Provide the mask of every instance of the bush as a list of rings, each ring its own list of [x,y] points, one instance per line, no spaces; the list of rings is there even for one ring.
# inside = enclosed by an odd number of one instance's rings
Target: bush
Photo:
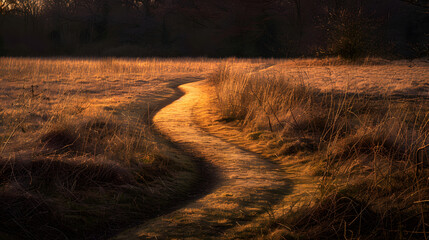
[[[366,16],[362,11],[362,9],[355,10],[343,9],[337,9],[333,10],[330,10],[326,19],[321,21],[325,23],[320,27],[324,30],[327,37],[327,45],[324,52],[329,55],[337,55],[343,58],[353,60],[373,54],[373,46],[376,42],[372,33],[377,29],[377,21],[369,16]]]

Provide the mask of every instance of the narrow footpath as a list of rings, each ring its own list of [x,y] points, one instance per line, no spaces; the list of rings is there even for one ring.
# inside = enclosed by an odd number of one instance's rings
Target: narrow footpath
[[[203,91],[206,81],[200,81],[179,86],[181,90],[185,92],[184,96],[159,111],[153,120],[159,131],[182,148],[207,161],[214,169],[207,169],[216,173],[215,185],[211,192],[175,211],[151,220],[141,225],[120,234],[114,239],[245,239],[252,238],[261,233],[262,228],[279,210],[278,206],[284,206],[285,201],[297,200],[296,195],[308,195],[306,189],[298,186],[295,179],[291,178],[280,165],[273,163],[218,137],[212,135],[201,128],[195,119],[195,114],[204,114],[204,109],[198,108],[198,102],[207,101],[208,95]],[[312,184],[309,191],[315,188]],[[286,211],[283,207],[282,212]]]

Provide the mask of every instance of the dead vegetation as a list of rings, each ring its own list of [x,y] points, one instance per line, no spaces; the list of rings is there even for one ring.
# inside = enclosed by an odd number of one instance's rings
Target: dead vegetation
[[[317,73],[321,62],[315,64],[313,70],[310,64],[304,68],[296,67],[305,65],[305,60],[293,66],[284,64],[288,69],[283,70],[277,65],[270,69],[256,72],[242,71],[232,63],[221,65],[217,72],[211,76],[211,82],[215,85],[219,109],[225,121],[240,127],[248,134],[249,140],[258,141],[266,146],[266,152],[271,154],[272,158],[285,165],[297,163],[293,161],[298,155],[305,169],[311,169],[304,174],[321,175],[320,196],[317,202],[273,220],[264,237],[270,239],[413,239],[428,239],[429,208],[427,196],[429,196],[429,101],[424,91],[397,95],[398,91],[406,91],[406,84],[401,85],[405,88],[400,89],[398,84],[411,77],[417,87],[427,90],[428,65],[420,62],[424,75],[419,80],[404,72],[396,81],[389,82],[396,88],[391,88],[387,85],[374,89],[370,81],[365,83],[365,79],[355,80],[353,73],[370,68],[379,68],[379,78],[386,78],[384,70],[395,68],[395,62],[385,65],[364,64],[360,65],[341,63],[330,65],[330,77],[323,80],[331,83],[332,87],[319,88],[318,79],[308,77]],[[335,71],[351,68],[348,84],[338,85],[346,80],[337,77],[342,74]],[[367,84],[370,92],[360,88],[358,84]],[[361,71],[357,76],[367,74]]]
[[[136,224],[169,208],[192,189],[199,180],[199,169],[195,162],[155,134],[151,127],[151,118],[154,112],[175,95],[172,87],[195,79],[187,79],[195,74],[203,74],[211,68],[211,61],[193,60],[183,61],[148,59],[144,60],[120,59],[58,59],[0,58],[0,199],[2,203],[0,209],[0,239],[93,239],[106,238],[131,223]]]
[[[69,238],[104,238],[121,229],[125,224],[145,219],[169,207],[190,190],[197,179],[197,165],[151,131],[151,116],[176,93],[170,87],[200,79],[213,71],[220,62],[222,67],[211,76],[212,82],[216,87],[223,121],[240,127],[251,141],[258,142],[274,160],[285,165],[303,165],[303,173],[321,176],[320,197],[317,202],[273,220],[262,237],[283,239],[358,238],[427,239],[428,219],[428,143],[429,131],[427,65],[424,61],[405,61],[393,62],[377,59],[363,59],[358,63],[345,62],[339,59],[265,60],[151,59],[58,59],[0,58],[0,200],[2,204],[0,210],[0,238],[12,239]]]

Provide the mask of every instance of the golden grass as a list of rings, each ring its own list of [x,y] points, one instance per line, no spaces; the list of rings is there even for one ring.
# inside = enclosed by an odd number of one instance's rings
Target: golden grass
[[[198,165],[151,131],[151,117],[155,112],[177,95],[174,87],[187,82],[197,80],[212,70],[215,65],[213,61],[200,59],[78,59],[0,58],[0,198],[3,203],[0,212],[4,220],[0,229],[0,238],[49,238],[58,234],[74,238],[106,237],[132,221],[137,222],[157,214],[190,191],[198,180]]]
[[[132,221],[145,219],[168,207],[192,188],[197,180],[198,172],[196,164],[152,131],[151,120],[153,114],[178,94],[173,88],[181,84],[205,78],[215,71],[212,78],[216,88],[223,119],[239,125],[250,140],[259,142],[266,154],[284,164],[306,164],[311,173],[323,176],[322,198],[319,203],[298,213],[275,220],[265,236],[292,236],[298,237],[333,236],[333,228],[337,233],[356,234],[370,237],[381,233],[391,236],[399,231],[405,237],[420,237],[422,230],[427,231],[427,193],[428,93],[428,64],[423,61],[401,61],[393,62],[377,59],[366,59],[358,64],[336,59],[317,60],[313,59],[290,60],[236,59],[219,60],[201,59],[136,59],[0,58],[0,199],[3,203],[0,212],[7,219],[0,228],[0,238],[48,238],[59,235],[74,238],[103,238]],[[374,218],[381,228],[365,232],[344,217],[345,222],[333,221],[332,216],[348,216],[362,207],[369,213],[359,214],[359,219]],[[319,216],[327,216],[324,222],[317,222]],[[224,67],[217,72],[218,64]],[[331,222],[334,227],[326,227]]]
[[[428,97],[429,89],[429,65],[423,61],[382,62],[374,60],[359,64],[330,60],[281,61],[268,68],[245,72],[233,64],[223,64],[211,77],[211,82],[215,86],[218,99],[217,105],[225,121],[241,128],[251,141],[256,141],[265,146],[266,155],[285,165],[297,164],[296,157],[309,171],[303,173],[322,176],[319,202],[312,206],[304,207],[293,214],[288,214],[274,221],[264,237],[279,239],[284,237],[293,239],[348,238],[391,238],[398,235],[410,239],[427,239],[429,206],[427,200],[429,193],[429,101]]]

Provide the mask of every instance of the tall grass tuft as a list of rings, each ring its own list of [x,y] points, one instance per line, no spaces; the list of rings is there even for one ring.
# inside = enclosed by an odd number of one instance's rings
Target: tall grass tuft
[[[380,238],[403,239],[427,239],[429,226],[429,107],[427,99],[419,97],[408,98],[386,94],[366,94],[362,92],[353,92],[346,90],[324,91],[311,87],[311,79],[293,78],[279,72],[246,72],[234,70],[233,65],[223,65],[211,76],[211,83],[215,86],[218,100],[217,105],[224,119],[236,123],[251,135],[253,140],[268,141],[256,132],[271,132],[265,136],[275,139],[277,144],[267,144],[267,148],[276,148],[278,153],[272,157],[286,164],[290,156],[296,156],[307,159],[307,165],[314,169],[313,174],[321,175],[320,198],[316,204],[300,208],[297,212],[282,217],[273,223],[271,232],[266,238],[283,237],[306,239],[352,238],[367,239]]]
[[[195,72],[201,73],[212,67],[210,61],[197,60],[147,59],[79,59],[0,58],[0,202],[0,239],[104,239],[123,228],[158,214],[184,195],[198,180],[198,170],[192,161],[151,131],[151,117],[158,105],[172,96],[171,86],[182,84],[177,76],[188,76]]]

